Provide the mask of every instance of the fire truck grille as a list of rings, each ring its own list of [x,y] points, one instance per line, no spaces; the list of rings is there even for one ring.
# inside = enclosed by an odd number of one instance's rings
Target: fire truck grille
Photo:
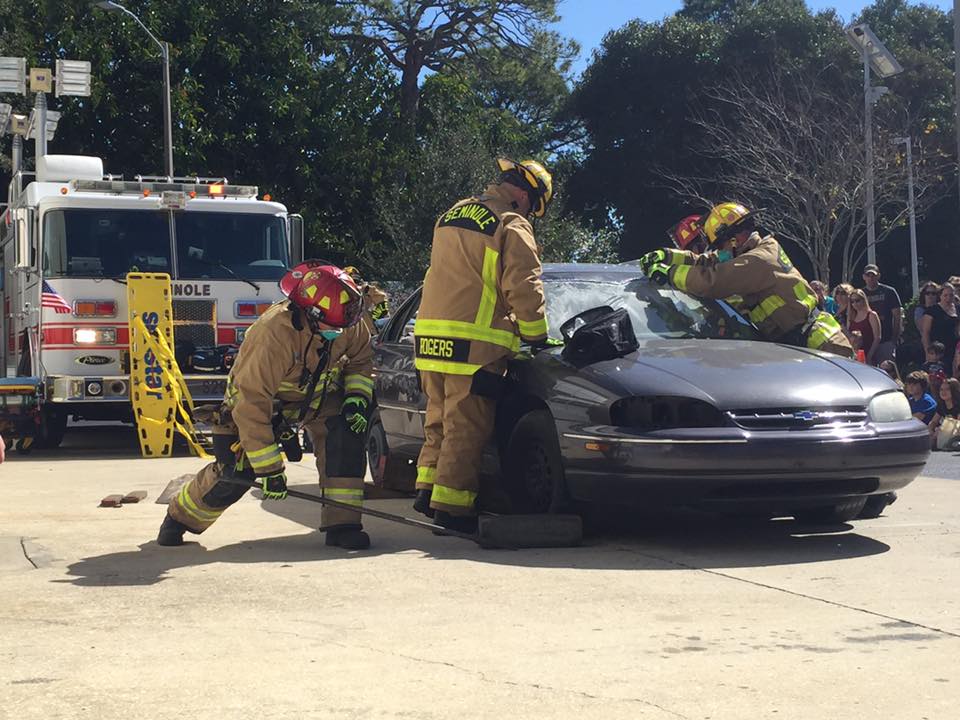
[[[190,300],[174,299],[172,303],[174,323],[174,339],[176,344],[190,342],[196,347],[210,347],[216,345],[216,306],[214,301],[204,300]]]

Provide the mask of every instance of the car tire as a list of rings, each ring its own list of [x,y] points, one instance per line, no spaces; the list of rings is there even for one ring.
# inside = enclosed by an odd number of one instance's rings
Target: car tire
[[[511,509],[516,513],[558,513],[567,508],[568,502],[561,452],[552,415],[547,410],[535,410],[524,415],[515,425],[509,438],[506,455],[505,488],[511,502]]]
[[[67,421],[67,414],[54,410],[46,409],[42,411],[40,424],[33,446],[39,449],[54,449],[60,446],[65,436]]]
[[[794,515],[795,519],[801,523],[817,525],[833,525],[847,522],[859,517],[867,502],[867,498],[853,498],[833,505],[813,508],[797,511]]]
[[[413,492],[415,485],[415,473],[411,464],[404,458],[399,458],[391,455],[385,431],[378,411],[374,411],[367,439],[367,458],[374,486]]]

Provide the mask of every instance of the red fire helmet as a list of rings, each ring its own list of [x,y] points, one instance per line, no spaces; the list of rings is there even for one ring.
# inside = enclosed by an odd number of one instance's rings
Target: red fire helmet
[[[677,247],[683,250],[691,250],[698,251],[704,249],[701,247],[697,247],[699,239],[703,245],[703,228],[702,217],[699,215],[691,215],[684,218],[671,228],[668,233]]]
[[[281,291],[297,306],[305,312],[309,319],[336,328],[350,327],[359,321],[362,311],[362,296],[353,279],[342,269],[319,260],[307,260],[287,272],[279,283]]]

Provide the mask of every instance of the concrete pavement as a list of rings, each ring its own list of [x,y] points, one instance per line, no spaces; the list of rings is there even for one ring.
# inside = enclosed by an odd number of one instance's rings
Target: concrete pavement
[[[164,510],[152,502],[171,478],[199,468],[197,459],[139,460],[123,430],[87,444],[83,434],[62,452],[11,459],[0,470],[0,718],[477,718],[955,718],[960,697],[960,558],[957,457],[940,453],[885,517],[819,532],[788,521],[742,523],[681,513],[639,520],[621,512],[608,530],[576,549],[495,551],[371,519],[366,523],[375,543],[370,552],[350,553],[324,547],[316,527],[319,508],[303,502],[264,503],[249,494],[197,541],[180,549],[159,548],[153,541]],[[96,507],[101,496],[147,489],[147,502],[115,509]],[[309,461],[291,469],[291,482],[310,490],[314,481]],[[378,508],[406,513],[409,500],[376,500]]]

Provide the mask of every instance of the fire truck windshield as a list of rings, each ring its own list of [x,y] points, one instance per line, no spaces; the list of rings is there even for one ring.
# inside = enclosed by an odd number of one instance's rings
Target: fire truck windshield
[[[179,277],[183,279],[220,279],[243,278],[249,280],[279,280],[285,272],[288,259],[285,221],[282,217],[261,214],[214,212],[182,212],[174,214]]]
[[[53,209],[44,214],[44,273],[51,276],[102,277],[120,278],[132,271],[171,273],[175,279],[218,279],[277,280],[284,274],[288,260],[286,226],[283,217],[263,214],[190,211],[95,209]],[[172,260],[171,245],[176,247],[176,274]]]
[[[121,277],[133,270],[148,272],[172,272],[168,211],[156,211],[102,209],[49,210],[44,217],[44,273],[53,276],[106,277]]]

